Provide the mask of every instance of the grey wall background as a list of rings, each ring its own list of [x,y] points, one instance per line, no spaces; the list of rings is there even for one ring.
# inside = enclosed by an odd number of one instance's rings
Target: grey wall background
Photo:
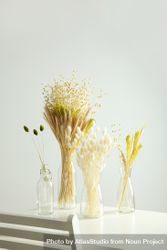
[[[166,154],[167,132],[166,128],[167,116],[166,100],[167,80],[166,68],[167,64],[167,32],[166,28],[167,18],[167,2],[163,0],[88,0],[60,0],[0,0],[0,112],[1,116],[0,143],[0,210],[11,210],[30,209],[34,206],[36,198],[36,183],[39,177],[39,170],[40,164],[30,140],[25,135],[21,128],[24,123],[35,126],[42,122],[42,111],[43,107],[42,94],[42,83],[49,83],[60,74],[69,78],[73,69],[77,69],[79,78],[91,78],[95,89],[102,89],[106,94],[103,100],[103,108],[96,114],[96,119],[99,126],[105,126],[109,128],[112,123],[120,123],[123,137],[127,133],[132,132],[146,124],[145,132],[142,139],[144,147],[135,164],[132,177],[135,191],[137,209],[143,209],[167,212],[166,188],[167,172],[167,159]],[[114,150],[112,156],[108,159],[106,168],[102,176],[102,186],[104,205],[114,205],[119,177],[119,159],[117,154]],[[45,145],[47,156],[47,162],[53,174],[56,188],[56,176],[60,160],[59,149],[56,141],[49,129],[46,133]],[[82,186],[80,182],[81,178],[80,170],[76,169],[79,202]]]

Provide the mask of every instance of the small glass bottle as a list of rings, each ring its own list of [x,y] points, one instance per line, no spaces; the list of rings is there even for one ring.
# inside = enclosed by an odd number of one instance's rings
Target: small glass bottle
[[[42,215],[45,215],[52,214],[54,209],[54,188],[52,180],[52,176],[50,171],[47,167],[46,165],[42,167],[40,171],[40,178],[37,184],[37,189],[38,207],[38,213]]]
[[[117,206],[118,212],[124,213],[128,213],[136,211],[135,210],[135,201],[134,192],[131,180],[131,172],[127,173],[122,169],[121,170],[122,175],[121,177],[118,191],[118,195]]]

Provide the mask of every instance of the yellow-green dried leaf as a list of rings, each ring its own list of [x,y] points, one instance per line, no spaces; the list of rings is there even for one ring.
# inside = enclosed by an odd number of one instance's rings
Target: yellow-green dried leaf
[[[127,157],[127,163],[130,157],[132,144],[132,141],[129,134],[126,138],[126,147],[127,155],[126,159]]]
[[[93,120],[95,119],[90,119],[88,122],[88,123],[84,132],[85,135],[88,134],[89,130],[93,127],[95,121]]]

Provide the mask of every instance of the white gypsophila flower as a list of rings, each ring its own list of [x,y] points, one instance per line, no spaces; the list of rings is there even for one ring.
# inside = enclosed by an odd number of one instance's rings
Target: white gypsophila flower
[[[54,82],[53,86],[46,86],[44,89],[44,97],[45,101],[48,106],[49,107],[53,107],[57,105],[62,105],[62,106],[71,110],[82,110],[83,112],[87,111],[90,107],[91,106],[90,101],[90,95],[91,93],[89,83],[84,80],[82,80],[79,85],[74,79],[69,80],[59,79]]]

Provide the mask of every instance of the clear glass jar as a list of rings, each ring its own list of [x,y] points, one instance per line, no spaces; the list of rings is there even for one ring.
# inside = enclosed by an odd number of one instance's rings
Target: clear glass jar
[[[120,181],[118,192],[117,207],[118,212],[124,213],[128,213],[136,211],[135,210],[135,201],[134,192],[131,180],[131,173],[125,173],[125,171],[123,170],[121,170],[122,175]]]
[[[80,206],[80,210],[81,216],[82,216],[86,218],[97,218],[102,216],[103,214],[103,206],[101,190],[99,183],[94,183],[94,185],[88,185],[88,183],[86,183],[82,194],[82,198]]]
[[[54,188],[52,180],[52,176],[50,171],[45,165],[40,171],[40,178],[37,184],[37,193],[38,203],[37,201],[38,207],[38,213],[42,215],[45,215],[52,214],[54,210]]]

